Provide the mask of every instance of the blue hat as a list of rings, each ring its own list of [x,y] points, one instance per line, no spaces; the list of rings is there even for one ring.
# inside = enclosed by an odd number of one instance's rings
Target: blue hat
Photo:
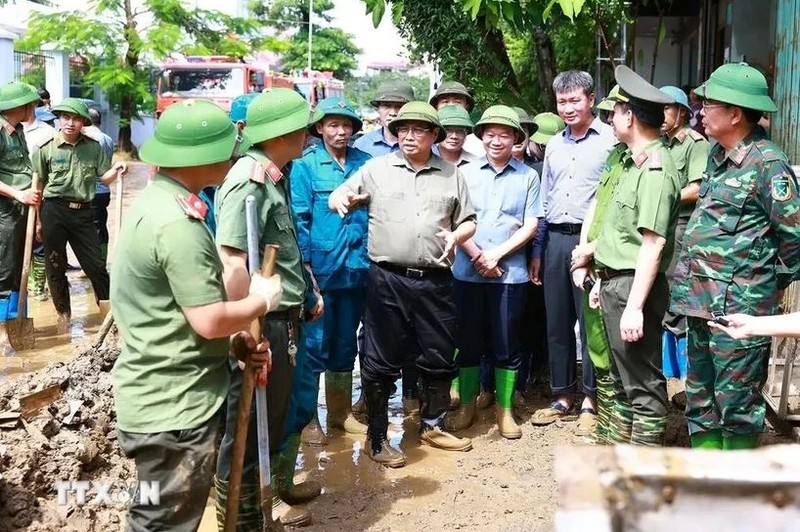
[[[313,115],[312,122],[308,127],[308,131],[312,136],[320,137],[315,125],[327,116],[342,116],[350,119],[353,124],[353,135],[362,129],[362,122],[349,102],[341,97],[329,97],[319,102]]]
[[[57,117],[48,109],[45,107],[36,107],[35,110],[35,115],[36,119],[45,122],[55,121]]]
[[[231,121],[235,122],[246,121],[246,117],[247,109],[250,104],[260,93],[255,92],[249,93],[238,96],[232,100],[229,115]]]
[[[664,86],[660,88],[660,90],[674,99],[676,104],[682,105],[688,109],[691,109],[689,104],[687,95],[683,90],[678,87],[674,86]]]

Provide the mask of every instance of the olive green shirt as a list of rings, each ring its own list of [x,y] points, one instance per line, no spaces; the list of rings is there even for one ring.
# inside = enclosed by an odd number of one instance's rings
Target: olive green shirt
[[[373,262],[387,262],[408,267],[442,268],[451,266],[448,258],[443,264],[436,261],[444,252],[444,240],[435,234],[443,230],[453,231],[462,223],[476,220],[476,214],[469,197],[467,188],[462,171],[433,153],[423,169],[415,170],[401,152],[396,152],[370,160],[336,190],[368,194],[368,255]]]
[[[247,253],[247,231],[245,207],[246,196],[253,195],[256,200],[259,240],[259,261],[261,261],[265,245],[279,245],[275,272],[281,276],[283,295],[277,310],[286,310],[303,304],[307,287],[303,274],[302,259],[293,222],[288,193],[288,175],[284,175],[262,152],[251,148],[230,170],[215,196],[216,242],[219,247],[226,246]]]
[[[690,183],[700,181],[706,168],[711,145],[701,134],[686,126],[670,139],[665,139],[665,141],[679,174],[682,190]],[[680,218],[688,220],[694,209],[694,205],[685,205],[680,207]]]
[[[43,198],[62,198],[78,202],[89,202],[94,200],[97,178],[109,170],[111,163],[100,144],[84,135],[80,135],[76,143],[71,145],[60,132],[36,149],[32,156],[34,170],[39,174],[43,187]]]
[[[595,196],[595,207],[591,225],[587,237],[587,241],[591,242],[595,240],[599,237],[604,217],[613,195],[615,189],[623,170],[622,160],[628,150],[627,146],[623,143],[619,143],[610,151],[603,170],[600,176],[597,190]]]
[[[114,394],[119,428],[129,432],[150,433],[196,428],[216,414],[226,397],[229,383],[228,338],[208,340],[195,333],[181,307],[196,307],[226,301],[222,275],[223,267],[210,233],[202,218],[187,212],[178,202],[178,196],[190,199],[191,193],[176,181],[160,174],[143,190],[126,214],[121,230],[112,272],[111,300],[114,317],[122,336],[123,348],[112,372]]]
[[[623,169],[609,205],[603,217],[602,224],[596,247],[595,262],[598,268],[608,268],[616,270],[635,269],[643,239],[642,230],[648,230],[666,239],[658,271],[665,272],[672,257],[674,246],[674,232],[679,209],[680,178],[663,140],[659,138],[648,144],[642,152],[636,154],[626,151],[622,158]]]
[[[32,180],[32,168],[25,138],[22,123],[15,127],[10,125],[4,117],[0,114],[0,182],[19,190],[25,190],[30,188]]]

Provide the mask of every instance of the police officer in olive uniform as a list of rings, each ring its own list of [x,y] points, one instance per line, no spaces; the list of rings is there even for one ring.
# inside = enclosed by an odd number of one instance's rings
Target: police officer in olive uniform
[[[665,121],[661,128],[667,145],[680,174],[682,187],[680,201],[680,212],[675,234],[676,244],[673,258],[666,276],[671,281],[682,246],[687,223],[693,211],[697,200],[703,173],[707,165],[710,145],[706,138],[689,126],[691,111],[687,96],[680,88],[672,86],[663,86],[660,90],[673,97],[677,103],[665,107]],[[663,348],[663,368],[667,377],[686,377],[686,321],[684,316],[674,315],[668,310],[664,320]]]
[[[765,76],[745,63],[722,65],[695,91],[703,100],[703,122],[707,135],[720,143],[712,149],[700,188],[698,204],[688,224],[672,287],[671,312],[688,317],[688,373],[686,381],[686,414],[693,447],[735,449],[755,447],[764,426],[766,406],[760,390],[766,378],[772,338],[764,336],[734,339],[707,324],[714,314],[773,314],[778,311],[778,293],[797,277],[800,266],[800,203],[797,179],[781,149],[765,138],[757,125],[763,113],[778,111],[770,96]]]
[[[648,83],[626,66],[620,64],[614,72],[620,89],[616,99],[613,124],[617,136],[629,149],[622,157],[622,172],[604,216],[594,252],[594,263],[599,281],[594,292],[598,294],[608,342],[612,355],[611,374],[616,394],[628,402],[613,412],[619,418],[620,440],[636,444],[656,446],[662,444],[667,412],[666,382],[661,369],[661,325],[668,300],[668,288],[664,273],[672,257],[680,187],[680,177],[660,135],[660,127],[664,120],[664,105],[674,103],[673,99]]]
[[[402,368],[412,362],[417,366],[422,382],[420,442],[445,450],[466,451],[472,448],[470,439],[456,437],[443,430],[444,417],[450,402],[449,387],[457,372],[455,361],[456,319],[449,256],[454,249],[475,233],[475,217],[462,172],[431,152],[434,143],[444,140],[444,133],[435,110],[425,102],[409,102],[389,126],[400,139],[402,152],[372,159],[329,196],[329,207],[343,216],[365,202],[368,214],[368,254],[372,262],[369,272],[365,318],[365,347],[361,372],[367,405],[368,431],[365,447],[368,458],[389,467],[405,466],[405,455],[390,445],[388,439],[388,402],[394,381]]]
[[[62,328],[68,325],[71,315],[69,284],[66,276],[67,262],[66,244],[70,244],[81,267],[91,281],[102,315],[108,311],[109,279],[94,222],[93,204],[98,176],[101,182],[108,184],[128,171],[126,163],[117,161],[113,166],[98,142],[82,134],[83,127],[91,124],[88,107],[81,99],[67,98],[51,110],[59,119],[61,129],[59,133],[38,146],[32,157],[34,170],[39,174],[43,187],[43,202],[41,208],[41,219],[37,229],[42,237],[45,255],[45,266],[52,299],[58,315],[59,324]]]
[[[302,154],[310,112],[309,104],[296,92],[288,89],[276,88],[255,98],[247,108],[245,134],[253,146],[237,161],[216,193],[215,206],[217,227],[216,240],[224,264],[239,272],[245,272],[247,267],[247,242],[245,200],[250,195],[255,196],[259,229],[258,242],[260,255],[267,244],[278,245],[276,272],[282,277],[283,295],[277,308],[264,318],[263,334],[271,343],[272,367],[267,388],[271,463],[277,464],[280,459],[279,452],[287,445],[284,439],[294,379],[303,378],[302,321],[305,312],[313,319],[322,313],[322,297],[310,290],[312,304],[305,301],[309,286],[292,218],[290,192],[284,167]],[[243,373],[232,359],[232,376],[227,408],[227,423],[219,454],[215,484],[218,522],[223,524],[230,479],[231,459],[239,397]],[[262,526],[258,495],[259,480],[254,402],[244,460],[238,526],[248,530],[260,530]],[[277,474],[279,469],[273,467],[273,513],[283,524],[299,526],[310,522],[310,514],[304,509],[287,505],[280,497]],[[294,495],[304,494],[307,501],[320,493],[320,485],[303,485]],[[229,291],[229,297],[236,299],[242,294]],[[301,427],[310,421],[310,417],[299,421]]]
[[[17,307],[24,250],[25,229],[29,205],[38,205],[40,198],[39,192],[31,189],[32,177],[32,168],[24,135],[22,122],[28,118],[40,99],[35,88],[26,84],[13,82],[0,87],[0,355],[10,354],[12,350],[6,329],[6,322],[17,317]]]
[[[220,414],[228,390],[229,374],[228,364],[229,336],[245,328],[255,318],[276,307],[282,294],[279,276],[268,279],[255,275],[251,282],[244,278],[246,296],[237,301],[229,301],[230,277],[223,281],[223,267],[204,219],[205,205],[196,195],[203,187],[219,183],[227,171],[237,143],[236,129],[221,109],[207,101],[188,101],[174,104],[159,119],[154,136],[146,141],[139,152],[143,161],[159,167],[156,177],[131,205],[121,229],[113,271],[112,303],[115,321],[121,333],[123,348],[112,373],[119,443],[126,455],[135,461],[139,480],[158,481],[160,501],[157,505],[132,503],[127,516],[127,529],[136,532],[159,530],[193,532],[198,528],[207,503],[212,480]],[[260,367],[268,362],[268,345],[256,343],[248,333],[238,333],[232,343],[236,356]]]

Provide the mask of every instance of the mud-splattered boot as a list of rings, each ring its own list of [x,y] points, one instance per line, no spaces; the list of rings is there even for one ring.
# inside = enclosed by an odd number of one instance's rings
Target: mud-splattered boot
[[[277,463],[272,465],[276,473],[276,482],[278,489],[278,494],[282,500],[291,505],[302,504],[309,502],[321,494],[321,487],[318,482],[311,480],[302,482],[298,484],[294,484],[294,475],[300,443],[300,434],[296,434],[288,436],[285,449],[278,455]]]
[[[339,372],[325,371],[325,391],[327,410],[327,429],[339,429],[351,434],[366,434],[367,426],[356,419],[351,411],[352,389],[352,372]]]
[[[313,418],[309,424],[304,427],[301,437],[302,443],[312,446],[318,447],[321,446],[326,446],[328,443],[327,437],[320,424],[318,414],[315,408],[315,413]]]
[[[450,431],[456,431],[463,430],[471,426],[475,422],[477,409],[476,402],[479,386],[480,371],[478,366],[473,367],[464,367],[459,370],[459,377],[453,382],[458,382],[459,386],[460,406],[455,410],[447,413],[445,420],[445,428]],[[452,390],[451,392],[451,406],[452,404]]]
[[[630,443],[633,423],[633,412],[630,405],[621,401],[617,395],[612,400],[613,403],[610,408],[610,414],[609,427],[607,437],[610,444]]]
[[[426,380],[423,384],[421,396],[421,404],[420,443],[448,451],[459,451],[464,452],[472,449],[471,439],[458,437],[444,430],[444,418],[449,405],[449,395],[450,381]]]
[[[372,381],[362,382],[365,396],[368,424],[368,430],[365,445],[365,452],[370,459],[386,467],[397,468],[406,466],[406,457],[403,452],[391,446],[388,439],[388,404],[392,383]]]
[[[500,368],[495,368],[496,403],[496,419],[499,431],[502,437],[509,439],[519,439],[522,435],[522,430],[516,422],[513,415],[513,407],[512,398],[515,388],[517,374],[516,371]]]
[[[663,446],[667,419],[666,416],[648,416],[636,415],[633,420],[630,444],[637,445],[657,447]]]
[[[261,530],[263,521],[259,503],[259,499],[260,489],[258,484],[246,483],[242,483],[240,487],[240,493],[236,525],[236,530]],[[225,522],[227,505],[229,496],[230,482],[221,480],[214,476],[215,498],[215,505],[217,521],[219,530],[223,530]]]

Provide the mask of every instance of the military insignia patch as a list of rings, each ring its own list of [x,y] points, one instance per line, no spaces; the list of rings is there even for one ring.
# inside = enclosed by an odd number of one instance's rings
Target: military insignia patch
[[[777,201],[788,201],[792,196],[792,191],[788,177],[784,175],[773,176],[771,186],[772,186],[772,190],[771,194],[773,199]]]
[[[176,195],[175,198],[182,210],[191,218],[204,221],[208,210],[208,206],[197,195],[193,194],[188,197],[188,198],[181,195]]]
[[[263,185],[265,178],[265,170],[263,165],[259,163],[255,162],[252,167],[251,166],[249,180]]]
[[[267,167],[266,171],[268,176],[269,176],[273,183],[277,183],[283,176],[281,171],[274,163],[270,161],[269,165]]]

